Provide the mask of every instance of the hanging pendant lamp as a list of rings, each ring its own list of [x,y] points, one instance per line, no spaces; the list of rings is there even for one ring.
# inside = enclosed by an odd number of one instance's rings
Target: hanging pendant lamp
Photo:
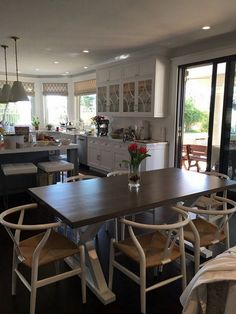
[[[7,64],[6,49],[9,47],[5,45],[1,45],[1,46],[4,50],[5,64],[5,74],[6,80],[5,84],[4,84],[0,94],[0,103],[8,103],[10,99],[11,90],[11,86],[8,83],[7,68]]]
[[[13,85],[11,89],[10,101],[12,102],[23,101],[29,101],[29,99],[23,86],[22,82],[19,81],[18,76],[18,67],[17,50],[17,45],[16,43],[19,38],[15,36],[10,37],[14,40],[15,44],[15,49],[16,67],[16,81],[13,82]]]

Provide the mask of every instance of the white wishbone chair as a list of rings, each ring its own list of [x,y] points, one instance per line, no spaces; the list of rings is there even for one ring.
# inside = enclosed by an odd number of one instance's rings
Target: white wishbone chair
[[[156,225],[143,224],[122,218],[120,222],[128,227],[130,238],[121,241],[117,241],[111,238],[110,253],[109,278],[109,288],[112,288],[114,267],[126,275],[135,282],[140,285],[141,313],[146,313],[146,294],[147,292],[172,282],[179,279],[182,279],[182,288],[186,288],[186,275],[185,254],[183,234],[183,227],[187,226],[189,223],[192,224],[191,220],[185,212],[175,207],[170,208],[178,213],[179,218],[176,223]],[[176,260],[179,257],[181,261],[181,274],[169,278],[148,287],[146,283],[146,269],[149,268],[161,267]],[[139,264],[139,275],[136,274],[119,262],[117,261],[116,256],[121,253],[130,259]],[[138,235],[134,233],[138,230],[142,229],[151,232]]]
[[[186,212],[195,214],[196,218],[192,220],[192,222],[197,230],[198,234],[196,244],[196,234],[193,234],[193,229],[186,225],[184,228],[184,236],[185,240],[189,241],[194,247],[195,272],[197,272],[199,268],[200,248],[203,247],[208,247],[216,244],[220,242],[225,241],[226,246],[227,250],[230,246],[229,229],[229,221],[232,216],[236,211],[236,203],[235,201],[222,197],[216,196],[212,196],[212,201],[222,205],[219,207],[218,205],[217,209],[200,209],[196,207],[189,207],[179,204],[178,203],[178,208]],[[210,221],[209,216],[217,217],[214,222]]]
[[[14,243],[13,252],[12,277],[12,295],[16,295],[16,277],[18,276],[23,283],[30,292],[30,314],[35,314],[37,289],[51,283],[59,281],[75,275],[80,275],[82,288],[82,300],[84,304],[86,300],[85,263],[84,246],[79,247],[61,234],[57,233],[52,229],[59,227],[61,223],[57,222],[42,224],[29,225],[23,224],[25,210],[30,210],[34,211],[39,206],[35,203],[33,203],[12,208],[5,211],[0,214],[0,222],[6,229]],[[41,279],[38,278],[39,267],[57,261],[76,254],[80,254],[80,265],[72,270]],[[29,283],[20,270],[19,272],[18,265],[21,263],[31,269],[31,283]],[[24,240],[20,241],[21,231],[40,231],[43,230],[45,232],[39,233]],[[20,212],[18,223],[13,223],[8,221],[9,216],[18,212]],[[11,230],[15,230],[14,236]]]

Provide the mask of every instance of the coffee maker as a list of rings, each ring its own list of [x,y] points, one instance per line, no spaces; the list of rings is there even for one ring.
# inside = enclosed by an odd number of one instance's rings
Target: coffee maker
[[[108,130],[109,120],[107,119],[103,119],[97,123],[97,136],[107,136],[108,132]]]

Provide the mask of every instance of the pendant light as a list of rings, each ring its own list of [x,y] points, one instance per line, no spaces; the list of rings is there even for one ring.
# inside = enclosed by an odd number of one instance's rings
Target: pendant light
[[[4,85],[3,86],[2,90],[0,94],[0,103],[8,103],[10,98],[11,91],[11,87],[8,83],[7,68],[7,64],[6,49],[9,47],[6,45],[2,45],[0,46],[4,49],[5,65],[5,73],[6,81]]]
[[[18,76],[18,67],[17,50],[17,43],[16,43],[19,38],[15,36],[12,36],[11,39],[13,39],[15,43],[15,49],[16,67],[16,81],[13,82],[13,85],[11,91],[10,100],[11,102],[24,101],[28,101],[29,99],[23,86],[22,82],[19,81]]]

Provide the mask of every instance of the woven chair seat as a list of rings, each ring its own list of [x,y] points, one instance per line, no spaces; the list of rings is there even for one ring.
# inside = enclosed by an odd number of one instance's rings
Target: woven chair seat
[[[213,244],[216,239],[216,237],[215,236],[218,230],[218,227],[214,224],[206,220],[201,218],[199,218],[192,220],[192,221],[197,229],[199,234],[200,240],[200,246],[208,246],[212,244]],[[186,225],[184,228],[184,238],[188,241],[194,244],[195,240],[193,232],[190,226]],[[224,231],[222,231],[219,236],[219,241],[223,241],[226,237],[224,233]]]
[[[39,266],[63,259],[74,254],[79,253],[79,248],[65,237],[63,235],[56,232],[52,231],[50,235],[48,240],[42,250],[39,259]],[[19,246],[21,253],[25,259],[22,263],[31,268],[32,262],[32,256],[34,251],[39,243],[42,239],[45,233],[41,233],[20,242]]]
[[[137,238],[144,251],[146,258],[146,268],[153,267],[160,265],[162,265],[163,251],[165,247],[166,241],[166,237],[162,234],[157,231],[155,232],[137,236]],[[133,243],[132,239],[129,238],[122,241],[116,242],[113,245],[127,256],[133,260],[138,263],[140,262],[140,258],[137,249]],[[176,260],[180,255],[179,246],[175,245],[172,252],[170,256],[170,261]]]
[[[206,208],[210,206],[212,208],[218,208],[222,206],[222,202],[219,201],[213,198],[212,198],[205,196],[200,196],[196,201],[194,204],[194,206],[200,207],[202,208]]]

